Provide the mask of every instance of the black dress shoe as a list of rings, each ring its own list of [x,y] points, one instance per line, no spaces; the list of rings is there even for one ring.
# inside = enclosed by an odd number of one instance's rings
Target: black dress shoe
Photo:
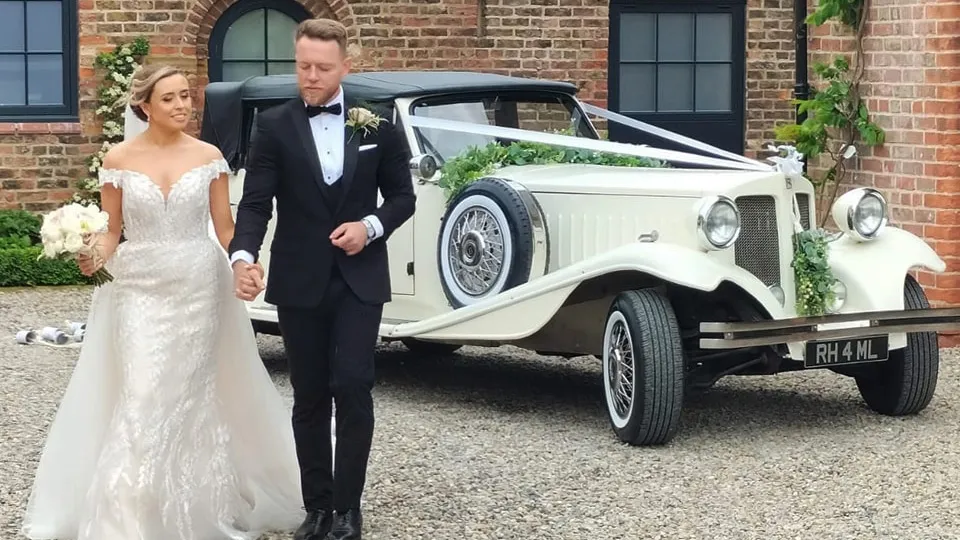
[[[362,516],[359,509],[352,509],[346,512],[337,512],[334,516],[333,525],[329,533],[326,537],[326,540],[362,540]]]
[[[324,540],[331,527],[333,520],[333,514],[331,511],[315,510],[309,510],[304,521],[294,534],[294,540]]]

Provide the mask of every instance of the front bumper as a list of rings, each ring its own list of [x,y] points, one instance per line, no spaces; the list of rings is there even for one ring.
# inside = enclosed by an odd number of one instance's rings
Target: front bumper
[[[902,333],[960,331],[960,308],[929,308],[931,309],[878,311],[750,322],[701,322],[700,327],[700,347],[704,349],[730,349],[815,341],[857,338],[888,335]]]

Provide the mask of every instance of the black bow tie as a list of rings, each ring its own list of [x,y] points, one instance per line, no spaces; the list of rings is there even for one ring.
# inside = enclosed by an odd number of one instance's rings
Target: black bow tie
[[[340,115],[342,111],[342,107],[340,103],[336,103],[329,106],[306,106],[306,111],[309,117],[313,117],[323,113],[327,113],[335,115]]]

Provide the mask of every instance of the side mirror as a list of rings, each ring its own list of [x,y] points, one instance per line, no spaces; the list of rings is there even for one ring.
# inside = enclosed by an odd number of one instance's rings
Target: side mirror
[[[413,157],[409,162],[409,167],[413,174],[417,176],[422,180],[426,180],[431,178],[436,174],[438,167],[436,159],[429,155],[424,154]]]

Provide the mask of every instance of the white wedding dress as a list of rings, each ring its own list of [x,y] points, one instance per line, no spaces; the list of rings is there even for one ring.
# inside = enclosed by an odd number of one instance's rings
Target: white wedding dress
[[[220,159],[186,172],[165,199],[159,186],[139,172],[101,169],[101,183],[110,182],[121,188],[125,239],[107,266],[116,279],[94,291],[84,342],[77,364],[47,438],[23,525],[23,533],[33,539],[108,540],[245,540],[257,538],[266,530],[294,530],[304,517],[290,412],[261,362],[252,328],[242,302],[233,295],[233,278],[225,252],[209,233],[209,185],[220,173],[229,172],[226,162]]]

